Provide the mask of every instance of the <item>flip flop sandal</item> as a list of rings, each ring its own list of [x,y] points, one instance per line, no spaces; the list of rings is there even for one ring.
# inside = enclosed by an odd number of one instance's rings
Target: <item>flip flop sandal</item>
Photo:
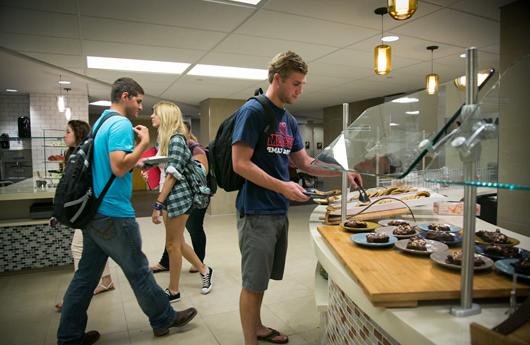
[[[169,271],[169,269],[159,264],[152,266],[150,268],[153,273],[157,273],[167,271]]]
[[[284,344],[288,343],[289,339],[286,335],[282,336],[286,336],[286,340],[276,340],[273,338],[283,335],[278,331],[276,330],[271,328],[267,328],[270,330],[270,333],[266,335],[262,336],[257,336],[258,341],[263,341],[272,343],[277,344]]]

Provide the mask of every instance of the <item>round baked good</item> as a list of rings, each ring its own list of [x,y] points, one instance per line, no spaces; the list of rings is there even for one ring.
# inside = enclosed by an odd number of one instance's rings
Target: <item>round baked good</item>
[[[391,226],[410,225],[410,223],[406,221],[400,220],[392,220],[388,222],[388,225]]]
[[[484,248],[484,253],[489,255],[500,256],[504,257],[509,258],[515,257],[519,255],[519,248],[510,246],[504,246],[495,244],[491,244]]]

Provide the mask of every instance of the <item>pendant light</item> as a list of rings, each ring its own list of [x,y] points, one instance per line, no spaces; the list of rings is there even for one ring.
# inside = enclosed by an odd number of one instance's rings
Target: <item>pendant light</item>
[[[433,70],[433,51],[439,48],[438,46],[428,46],[426,49],[431,51],[431,73],[426,76],[426,89],[428,94],[431,95],[435,94],[438,90],[439,84],[439,75],[434,73]]]
[[[417,6],[417,0],[388,0],[388,10],[389,14],[393,19],[398,20],[405,20],[409,18],[416,12]]]
[[[376,74],[381,75],[386,75],[390,73],[391,69],[391,48],[389,45],[382,43],[374,48],[374,70]],[[388,13],[387,7],[377,8],[374,13],[381,16],[381,23],[382,31],[381,38],[384,37],[383,32],[383,16]]]
[[[61,74],[58,82],[59,86],[59,94],[57,98],[57,105],[58,111],[62,113],[63,112],[65,111],[65,98],[62,94],[61,83]]]
[[[64,111],[65,113],[65,117],[67,121],[71,121],[70,120],[72,116],[71,107],[69,106],[68,97],[68,92],[72,89],[70,88],[66,88],[64,89],[66,92],[66,107]]]

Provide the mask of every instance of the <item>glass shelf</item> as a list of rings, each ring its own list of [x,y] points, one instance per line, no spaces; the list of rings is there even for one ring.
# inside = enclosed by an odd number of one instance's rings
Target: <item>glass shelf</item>
[[[528,190],[530,186],[530,177],[517,181],[504,181],[498,178],[498,128],[501,118],[500,114],[517,109],[526,109],[530,93],[530,59],[527,55],[509,68],[497,79],[492,69],[481,86],[477,106],[464,106],[465,90],[460,89],[453,81],[442,84],[436,95],[428,95],[424,90],[394,99],[366,110],[328,146],[317,156],[313,164],[323,168],[345,171],[355,171],[368,175],[396,178],[404,178],[414,171],[428,182],[447,184],[469,185],[518,190]],[[470,152],[481,151],[476,162],[477,175],[469,181],[464,181],[462,157],[470,157]]]

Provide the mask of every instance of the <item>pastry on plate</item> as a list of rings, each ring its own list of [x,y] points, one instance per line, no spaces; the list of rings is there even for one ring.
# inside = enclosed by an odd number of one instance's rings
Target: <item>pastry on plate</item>
[[[400,225],[396,227],[397,228],[393,230],[393,234],[396,235],[400,236],[401,235],[411,235],[416,233],[416,230],[411,226],[407,223],[406,225]]]
[[[432,223],[428,225],[428,229],[431,230],[446,231],[450,231],[451,228],[450,225],[446,224],[436,223]]]
[[[476,233],[477,236],[486,242],[490,243],[501,244],[509,244],[510,242],[509,237],[501,233],[499,229],[494,230],[496,231],[491,231],[481,230]]]
[[[510,264],[513,266],[516,273],[527,275],[530,275],[530,258],[521,258],[517,262]]]
[[[452,234],[446,231],[432,230],[434,231],[428,231],[425,238],[429,239],[444,242],[450,242],[455,240],[455,239]]]
[[[461,266],[463,258],[463,254],[462,250],[457,250],[447,256],[446,263]],[[474,254],[474,266],[481,266],[485,264],[485,261],[479,256]]]
[[[389,242],[389,237],[387,234],[383,233],[371,233],[366,236],[366,238],[368,243],[385,243]]]
[[[367,228],[367,223],[362,221],[353,220],[349,220],[344,223],[345,228],[346,227],[353,228]]]
[[[409,249],[421,251],[427,251],[427,241],[424,239],[420,237],[413,237],[409,239],[409,240],[406,247]]]

